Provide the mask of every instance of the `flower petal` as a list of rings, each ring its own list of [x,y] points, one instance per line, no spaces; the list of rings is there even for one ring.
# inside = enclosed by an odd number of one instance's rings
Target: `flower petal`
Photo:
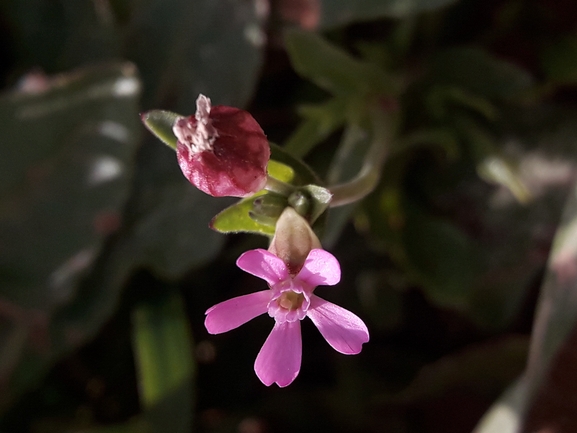
[[[238,258],[236,263],[238,267],[246,272],[263,279],[270,285],[286,280],[289,276],[287,268],[284,262],[278,257],[264,249],[254,249],[244,253]]]
[[[329,344],[337,351],[344,354],[358,354],[362,348],[362,344],[369,341],[369,335],[367,327],[361,319],[351,312],[341,307],[313,295],[311,298],[311,303],[307,315],[312,321]]]
[[[302,343],[300,327],[300,321],[276,323],[274,327],[261,349],[256,359],[254,366],[255,371],[260,380],[269,387],[272,383],[277,383],[278,387],[283,387],[287,386],[294,381],[300,370],[302,354]]]
[[[313,287],[321,285],[335,285],[340,281],[341,273],[339,262],[331,253],[321,249],[312,249],[308,255],[306,260],[296,279],[303,281]]]
[[[215,305],[206,311],[205,327],[210,334],[220,334],[236,328],[254,318],[266,312],[271,295],[270,289],[233,298]]]

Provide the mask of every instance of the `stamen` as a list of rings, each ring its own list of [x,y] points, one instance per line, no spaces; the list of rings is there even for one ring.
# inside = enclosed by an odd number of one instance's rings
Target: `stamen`
[[[196,133],[193,137],[193,142],[199,151],[212,150],[213,143],[218,136],[218,132],[213,126],[210,118],[211,104],[211,100],[207,97],[201,94],[197,97],[196,105],[197,107],[195,115],[197,122],[196,129]]]
[[[177,119],[173,126],[173,131],[179,142],[185,145],[189,151],[189,158],[196,154],[206,151],[212,151],[214,142],[219,135],[210,118],[211,106],[211,100],[205,96],[200,94],[196,102],[197,107],[195,115],[196,122],[195,123],[189,118],[181,118]]]
[[[283,292],[278,301],[279,306],[287,310],[292,311],[300,308],[304,300],[304,296],[302,294],[291,291]]]
[[[197,121],[203,123],[207,123],[210,114],[211,106],[211,102],[210,98],[206,97],[205,95],[199,94],[199,95],[196,101],[196,105],[197,109],[196,110],[195,117]]]

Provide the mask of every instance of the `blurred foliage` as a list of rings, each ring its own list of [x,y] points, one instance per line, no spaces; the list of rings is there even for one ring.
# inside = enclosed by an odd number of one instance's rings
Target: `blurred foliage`
[[[131,114],[137,109],[139,84],[133,66],[126,64],[88,69],[45,85],[51,86],[40,94],[15,93],[5,96],[1,102],[1,131],[6,140],[2,148],[3,184],[0,228],[3,247],[1,252],[3,320],[2,366],[3,404],[7,404],[15,395],[35,381],[38,373],[45,370],[45,365],[95,332],[114,306],[96,297],[93,302],[89,302],[91,273],[98,265],[98,258],[106,249],[105,240],[121,226],[123,207],[128,197],[133,173],[132,161],[139,133],[138,123]],[[105,288],[108,298],[117,298],[121,284]],[[74,320],[75,315],[83,315],[81,322]]]
[[[195,368],[193,356],[193,346],[183,302],[179,295],[166,299],[156,299],[154,303],[142,304],[133,311],[133,344],[140,379],[139,388],[146,419],[149,423],[151,431],[169,430],[173,432],[186,432],[191,430],[192,426],[193,386],[192,382]]]
[[[1,75],[5,89],[0,102],[0,432],[264,432],[441,432],[512,433],[556,426],[558,432],[574,432],[573,415],[562,406],[573,393],[571,368],[575,342],[575,284],[577,252],[575,191],[577,119],[577,8],[573,1],[515,0],[337,0],[93,0],[8,0],[0,3]],[[235,268],[234,261],[245,249],[264,246],[263,237],[215,233],[248,231],[270,236],[280,197],[270,193],[238,202],[213,199],[193,189],[180,174],[173,150],[162,145],[140,125],[139,116],[173,148],[170,126],[174,112],[191,114],[200,91],[217,104],[248,106],[274,144],[270,173],[276,178],[299,186],[298,192],[314,199],[309,215],[323,235],[323,244],[340,259],[344,280],[325,295],[367,320],[372,338],[357,358],[336,355],[305,321],[303,367],[298,380],[287,389],[265,388],[252,373],[252,363],[268,329],[258,319],[231,333],[209,338],[202,324],[205,310],[216,302],[261,288]],[[327,186],[341,205],[325,212],[327,201]],[[343,199],[360,190],[363,201]]]

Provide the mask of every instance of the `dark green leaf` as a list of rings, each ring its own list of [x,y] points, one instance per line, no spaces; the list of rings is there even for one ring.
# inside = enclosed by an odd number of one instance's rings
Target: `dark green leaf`
[[[441,120],[450,117],[450,108],[455,107],[460,110],[466,108],[483,116],[490,121],[494,120],[497,116],[497,110],[485,97],[477,96],[462,88],[444,85],[436,86],[426,95],[426,104],[429,111],[434,118]]]
[[[207,227],[212,217],[231,202],[227,200],[219,200],[201,192],[188,182],[180,170],[175,153],[164,146],[160,146],[155,138],[149,137],[140,150],[138,157],[137,187],[127,212],[127,219],[130,223],[130,229],[122,240],[130,251],[134,263],[151,268],[157,274],[174,280],[194,267],[205,263],[218,253],[224,242],[224,238]]]
[[[107,238],[120,227],[123,209],[132,183],[134,153],[139,135],[137,112],[139,82],[131,65],[124,64],[89,68],[48,83],[47,90],[38,94],[12,93],[0,98],[0,134],[4,140],[0,150],[0,193],[2,200],[0,207],[0,236],[3,246],[0,252],[0,300],[5,306],[2,329],[6,358],[0,360],[2,382],[12,384],[3,391],[5,401],[31,384],[56,356],[83,342],[110,314],[118,296],[119,284],[101,288],[100,292],[107,293],[110,300],[102,305],[85,298],[86,308],[98,312],[87,317],[88,324],[71,330],[57,314],[75,303],[83,280],[95,265]]]
[[[391,84],[387,81],[383,72],[374,65],[352,57],[348,53],[327,41],[318,35],[310,32],[293,29],[286,32],[285,37],[286,47],[291,60],[291,64],[300,75],[310,80],[320,87],[335,95],[351,96],[383,94],[391,90]]]
[[[475,48],[450,48],[437,54],[434,59],[431,70],[431,77],[436,83],[452,86],[461,87],[466,90],[484,98],[495,99],[509,99],[520,96],[523,92],[529,90],[532,84],[532,77],[528,72],[512,64],[497,58],[485,51]]]
[[[202,93],[211,98],[214,104],[242,106],[252,94],[258,76],[265,37],[263,30],[263,15],[259,16],[253,3],[230,0],[217,1],[209,0],[174,0],[168,3],[164,0],[135,0],[127,30],[128,57],[138,65],[144,84],[144,107],[148,109],[171,104],[170,108],[187,115],[193,112],[198,94]]]

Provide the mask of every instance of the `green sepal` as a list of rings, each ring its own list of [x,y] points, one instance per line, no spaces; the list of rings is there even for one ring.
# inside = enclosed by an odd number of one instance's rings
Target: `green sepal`
[[[324,188],[310,183],[319,183],[317,176],[304,162],[292,156],[276,145],[271,142],[271,159],[267,168],[269,176],[281,181],[295,185],[302,185],[299,189],[312,203],[307,208],[305,217],[312,224],[327,209],[331,196],[330,192]],[[277,220],[269,215],[260,215],[255,211],[254,200],[265,194],[271,198],[278,199],[278,194],[262,191],[253,196],[243,199],[227,208],[215,216],[210,224],[211,228],[222,233],[232,233],[245,232],[270,236],[274,235],[274,222]]]
[[[254,200],[265,195],[277,197],[277,194],[267,192],[263,190],[255,195],[241,200],[230,206],[222,211],[213,218],[210,224],[212,229],[222,233],[230,233],[245,232],[270,236],[274,235],[274,223],[275,219],[268,216],[263,216],[262,218],[254,213]],[[281,162],[270,159],[267,167],[268,175],[283,182],[290,183],[295,179],[296,174],[292,167]],[[271,150],[274,154],[273,148],[278,146],[271,145]],[[252,214],[256,218],[251,217]]]
[[[256,198],[268,193],[263,191],[253,196],[243,199],[222,211],[214,217],[210,223],[212,229],[222,233],[232,233],[245,232],[270,236],[274,235],[274,226],[267,223],[258,222],[250,216],[253,211],[253,203]]]
[[[269,190],[269,193],[259,196],[253,200],[253,219],[261,217],[272,219],[275,221],[281,214],[287,204],[287,198],[283,195],[272,193]]]
[[[306,185],[289,197],[288,201],[298,212],[308,220],[312,226],[328,207],[332,198],[330,191],[323,187],[316,185]]]
[[[249,211],[249,214],[250,218],[257,222],[258,224],[271,227],[275,229],[277,221],[278,221],[278,216],[273,217],[261,214],[251,211]]]
[[[272,159],[268,161],[267,169],[268,175],[280,181],[287,183],[292,183],[295,178],[295,172],[292,167],[282,162]]]
[[[186,117],[173,112],[161,110],[152,110],[141,114],[140,116],[142,121],[148,130],[151,132],[164,143],[171,148],[176,151],[177,147],[177,139],[172,130],[172,128],[176,120],[181,117]]]

